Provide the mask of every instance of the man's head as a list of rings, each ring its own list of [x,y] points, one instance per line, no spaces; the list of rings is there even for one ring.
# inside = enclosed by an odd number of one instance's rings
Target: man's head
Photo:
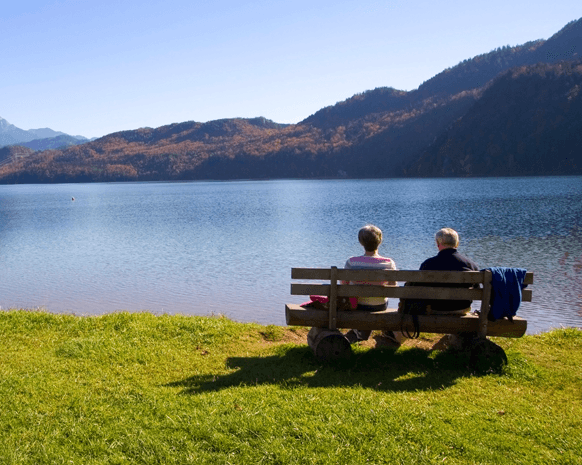
[[[382,234],[381,230],[377,227],[373,225],[366,225],[360,229],[358,236],[358,240],[367,252],[372,252],[376,251],[382,242]]]
[[[447,248],[457,248],[459,244],[459,238],[458,234],[454,229],[450,228],[441,228],[435,235],[437,246],[440,250]]]

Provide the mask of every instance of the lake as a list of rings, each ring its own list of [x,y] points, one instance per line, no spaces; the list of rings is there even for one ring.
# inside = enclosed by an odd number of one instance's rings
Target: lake
[[[284,303],[306,300],[288,295],[291,267],[343,266],[348,256],[362,254],[356,233],[367,222],[379,226],[385,234],[380,253],[394,259],[399,269],[417,269],[424,259],[437,253],[433,234],[442,227],[453,227],[461,236],[460,251],[482,266],[519,266],[535,272],[534,303],[524,303],[517,314],[528,319],[530,334],[561,326],[582,326],[582,177],[528,177],[520,178],[348,180],[293,180],[230,182],[127,183],[0,186],[0,304],[2,308],[42,308],[59,314],[96,315],[123,310],[200,315],[223,314],[235,320],[284,325]]]

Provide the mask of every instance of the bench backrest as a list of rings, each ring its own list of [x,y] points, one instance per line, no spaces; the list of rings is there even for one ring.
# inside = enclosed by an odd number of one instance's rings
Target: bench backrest
[[[292,268],[291,279],[307,281],[315,280],[324,282],[312,283],[291,283],[291,295],[323,295],[329,297],[330,304],[329,317],[329,327],[335,329],[338,297],[375,297],[444,300],[481,300],[480,323],[480,333],[486,334],[487,328],[487,318],[490,302],[492,273],[486,270],[482,271],[430,271],[408,270],[374,270],[340,269],[336,267],[329,268]],[[349,281],[356,282],[382,282],[386,281],[401,282],[414,282],[415,286],[388,286],[364,284],[341,284]],[[524,289],[522,293],[522,301],[532,301],[532,290]],[[525,276],[524,284],[533,284],[533,273],[529,272]],[[480,284],[480,288],[467,288],[468,284]],[[437,284],[446,284],[448,287],[430,287]]]

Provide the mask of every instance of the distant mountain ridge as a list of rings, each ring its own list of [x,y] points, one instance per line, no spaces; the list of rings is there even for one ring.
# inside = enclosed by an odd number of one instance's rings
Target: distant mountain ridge
[[[0,116],[0,147],[30,142],[45,139],[52,139],[63,136],[82,142],[80,143],[90,140],[82,136],[71,136],[59,131],[55,131],[49,128],[44,128],[25,130],[18,128]],[[40,147],[42,147],[42,143],[35,143]],[[43,150],[50,147],[40,148],[37,150]]]
[[[16,127],[4,119],[0,117],[0,146],[3,146],[31,140],[35,137],[30,138],[31,134],[26,131]]]
[[[432,95],[442,92],[449,93],[455,93],[459,91],[482,86],[505,70],[518,66],[534,65],[541,62],[546,63],[556,63],[560,61],[576,60],[582,58],[582,22],[579,20],[571,22],[547,40],[538,40],[514,47],[505,46],[488,53],[476,56],[438,74],[421,85],[417,91],[421,96]]]
[[[24,146],[32,149],[36,151],[41,151],[53,149],[59,149],[75,145],[79,145],[90,141],[86,138],[80,139],[76,136],[71,136],[66,134],[62,134],[55,137],[51,137],[39,139],[35,139],[31,141],[19,143],[18,145]]]
[[[359,178],[421,176],[477,176],[582,174],[582,56],[582,19],[570,23],[546,41],[539,40],[516,47],[504,47],[465,61],[437,75],[410,92],[385,87],[363,92],[335,105],[321,109],[296,125],[280,125],[265,118],[217,120],[205,123],[187,122],[111,134],[90,142],[62,149],[12,154],[0,168],[0,183],[223,179],[309,178]]]

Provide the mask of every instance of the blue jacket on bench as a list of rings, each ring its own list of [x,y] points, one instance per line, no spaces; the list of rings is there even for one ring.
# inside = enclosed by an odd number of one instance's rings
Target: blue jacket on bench
[[[492,272],[492,283],[491,305],[488,318],[491,322],[506,317],[511,320],[516,313],[522,301],[522,289],[527,286],[523,284],[527,269],[520,268],[495,267],[491,267],[486,269]]]

